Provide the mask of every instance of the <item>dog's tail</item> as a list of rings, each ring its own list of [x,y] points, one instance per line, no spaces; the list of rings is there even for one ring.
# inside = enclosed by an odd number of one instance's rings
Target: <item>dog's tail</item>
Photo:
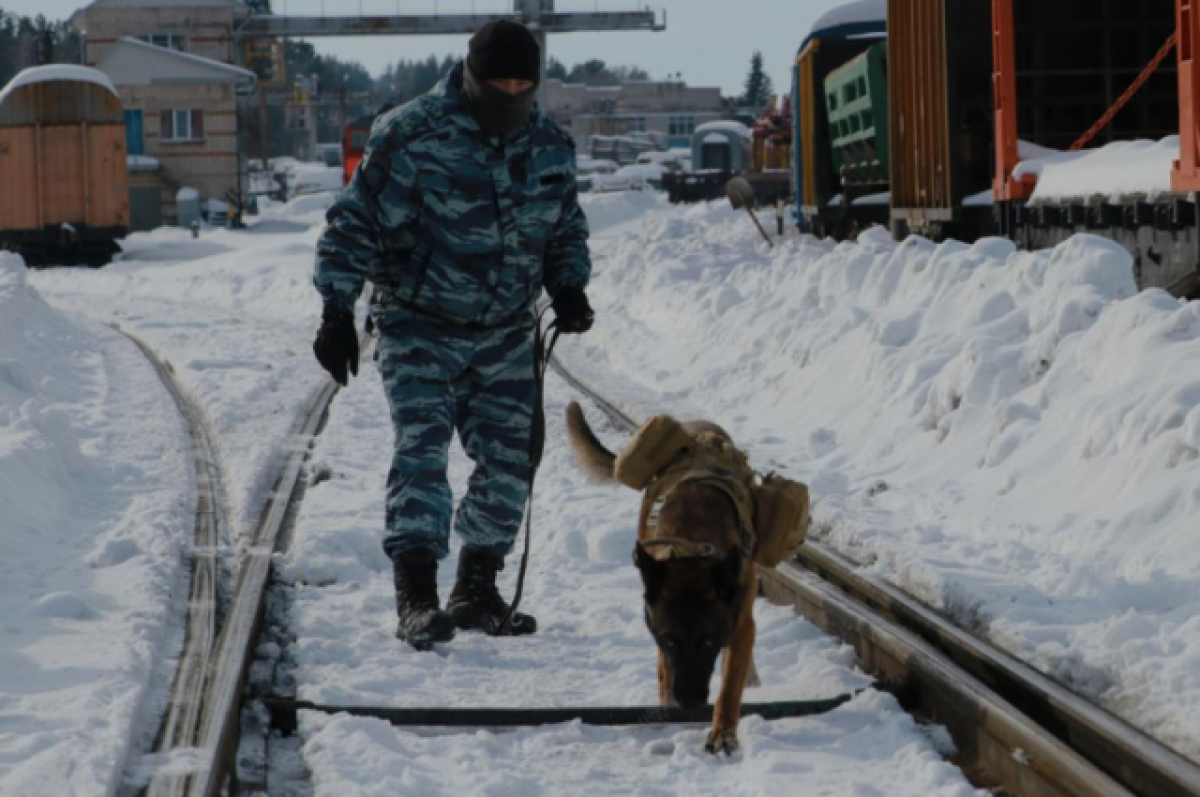
[[[578,402],[571,402],[567,408],[567,428],[569,440],[578,466],[591,480],[600,483],[617,483],[614,472],[616,456],[601,443],[588,424]]]

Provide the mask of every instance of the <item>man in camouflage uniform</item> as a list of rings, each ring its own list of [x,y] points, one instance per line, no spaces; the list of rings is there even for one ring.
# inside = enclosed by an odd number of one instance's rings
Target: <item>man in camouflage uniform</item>
[[[592,313],[584,293],[591,270],[585,218],[577,202],[573,144],[568,134],[538,112],[532,101],[541,74],[537,41],[521,25],[503,20],[484,27],[471,39],[469,55],[432,92],[380,117],[373,126],[363,162],[328,216],[328,226],[319,243],[314,282],[326,305],[314,349],[318,359],[342,385],[357,369],[358,347],[352,308],[367,278],[375,284],[371,312],[380,331],[380,363],[395,432],[394,456],[388,477],[385,550],[394,563],[400,638],[421,649],[453,637],[455,628],[524,635],[537,630],[533,617],[519,613],[503,628],[508,608],[494,581],[515,541],[528,495],[530,433],[536,396],[533,343],[534,303],[543,288],[551,295],[560,332],[580,334],[592,326]],[[452,506],[446,474],[448,447],[455,429],[475,468],[453,523],[463,542],[454,588],[442,612],[436,590],[437,561],[447,555]]]

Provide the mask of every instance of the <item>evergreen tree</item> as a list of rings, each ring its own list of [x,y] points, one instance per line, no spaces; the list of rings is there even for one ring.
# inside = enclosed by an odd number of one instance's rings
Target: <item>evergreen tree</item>
[[[568,76],[568,72],[565,66],[554,57],[550,57],[547,64],[546,77],[552,79],[566,80]]]
[[[763,66],[763,57],[761,51],[755,51],[752,56],[750,69],[746,79],[744,93],[739,100],[740,104],[760,109],[767,107],[774,97],[774,89],[770,76],[765,73]]]
[[[569,82],[578,83],[583,83],[590,86],[614,86],[620,83],[619,77],[611,71],[603,60],[591,59],[572,68],[568,75]]]

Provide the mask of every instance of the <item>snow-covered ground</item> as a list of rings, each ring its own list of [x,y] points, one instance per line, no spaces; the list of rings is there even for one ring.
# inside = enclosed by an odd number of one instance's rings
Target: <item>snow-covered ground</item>
[[[594,231],[596,329],[559,345],[569,364],[637,411],[705,415],[729,428],[759,466],[781,469],[813,486],[815,535],[1195,758],[1200,752],[1200,571],[1200,305],[1134,289],[1128,255],[1105,240],[1080,235],[1051,253],[1016,253],[1008,242],[896,244],[875,230],[841,246],[796,236],[768,251],[747,219],[718,203],[680,208],[648,193],[585,198]],[[169,674],[161,662],[178,644],[193,505],[190,456],[180,419],[149,366],[106,321],[136,334],[163,356],[206,411],[229,478],[233,549],[259,512],[298,416],[324,378],[309,351],[320,305],[308,282],[312,253],[328,194],[272,208],[249,231],[159,231],[132,237],[122,261],[102,270],[28,271],[12,256],[0,264],[0,794],[104,794],[115,785],[131,751],[143,750]],[[583,484],[562,445],[561,411],[573,392],[553,377],[549,385],[550,439],[535,510],[535,550],[525,604],[543,623],[536,637],[499,641],[468,633],[430,654],[396,643],[389,566],[379,546],[384,478],[392,439],[377,371],[369,365],[338,399],[316,455],[335,475],[308,492],[284,574],[298,582],[291,611],[297,638],[288,651],[301,697],[322,702],[494,706],[640,704],[654,701],[653,647],[640,618],[640,588],[630,563],[637,495]],[[304,715],[302,752],[319,794],[560,793],[572,788],[616,794],[787,790],[798,782],[832,794],[969,794],[971,789],[889,697],[869,692],[824,718],[743,724],[744,753],[730,763],[701,756],[702,728],[593,729],[571,724],[509,733],[418,734],[370,720]],[[780,609],[762,605],[757,657],[764,683],[747,700],[826,696],[863,683],[846,648]],[[460,493],[470,465],[456,448],[451,473]],[[442,571],[443,595],[452,578],[453,560]]]
[[[314,456],[335,474],[308,491],[284,575],[297,584],[288,629],[298,637],[286,654],[301,699],[336,705],[441,706],[536,706],[653,705],[656,701],[655,653],[642,618],[641,585],[632,562],[638,494],[587,485],[572,465],[561,425],[566,401],[577,396],[555,377],[548,384],[549,435],[534,515],[535,549],[522,608],[537,615],[541,629],[534,637],[498,640],[467,632],[431,652],[418,652],[396,642],[391,566],[379,547],[384,483],[391,452],[390,434],[380,432],[388,411],[377,369],[367,366],[340,396]],[[701,752],[707,728],[596,729],[573,723],[504,733],[397,730],[379,720],[302,713],[303,752],[317,795],[565,794],[576,788],[590,795],[772,793],[789,792],[799,772],[815,794],[975,795],[957,770],[942,760],[932,739],[888,696],[869,691],[828,716],[772,722],[750,719],[741,726],[742,751],[732,763]],[[756,659],[763,685],[746,691],[747,702],[828,697],[862,687],[870,680],[852,670],[854,653],[785,609],[759,603]],[[455,446],[450,475],[457,496],[464,491],[471,464]],[[443,598],[451,588],[455,552],[438,574]],[[502,575],[502,591],[512,594],[517,559]]]
[[[798,236],[768,251],[745,216],[717,204],[656,211],[597,237],[598,268],[590,293],[597,307],[597,327],[585,338],[560,344],[565,357],[599,383],[613,374],[659,396],[660,409],[699,408],[750,449],[752,462],[779,467],[811,484],[817,536],[1189,755],[1200,755],[1200,308],[1157,291],[1135,292],[1128,254],[1107,240],[1082,235],[1047,253],[1018,253],[1004,240],[936,245],[914,238],[897,245],[877,229],[841,246]]]
[[[308,279],[325,196],[270,209],[251,231],[208,231],[198,240],[169,228],[131,238],[122,261],[100,271],[60,270],[29,273],[12,257],[0,263],[0,544],[3,665],[0,669],[0,794],[110,794],[133,753],[145,749],[170,673],[162,660],[178,647],[193,505],[190,452],[172,402],[135,349],[103,322],[115,322],[139,336],[169,362],[187,391],[205,407],[227,473],[234,548],[257,515],[298,416],[324,378],[309,350],[320,307]],[[640,588],[630,561],[636,495],[586,485],[571,466],[562,443],[561,414],[572,391],[555,379],[549,384],[551,439],[538,491],[533,559],[525,604],[543,623],[538,636],[514,641],[465,635],[431,653],[417,653],[395,641],[389,566],[379,546],[383,483],[391,437],[377,370],[369,366],[337,400],[316,456],[330,465],[335,477],[310,490],[284,573],[299,581],[293,611],[297,640],[290,651],[302,697],[328,701],[468,705],[641,704],[654,700],[654,652],[641,620]],[[703,728],[593,729],[571,724],[511,733],[466,733],[429,737],[369,720],[307,715],[302,718],[303,754],[318,794],[418,793],[561,794],[572,788],[615,794],[770,792],[803,783],[826,794],[975,794],[939,753],[939,735],[917,727],[888,696],[868,691],[828,716],[779,722],[744,721],[742,755],[724,762],[699,754]],[[761,688],[748,691],[748,700],[825,696],[863,685],[848,649],[781,609],[759,606]],[[602,319],[617,320],[602,287],[621,237],[611,232],[644,216],[688,218],[649,194],[588,199],[597,245]],[[452,476],[461,489],[468,463],[456,450]],[[515,567],[502,574],[510,591]],[[446,589],[453,563],[442,570]]]
[[[114,322],[139,336],[170,362],[186,389],[205,406],[226,467],[234,530],[239,537],[257,516],[298,412],[324,377],[309,351],[319,304],[307,282],[318,212],[267,217],[251,232],[214,231],[192,241],[189,231],[165,229],[129,239],[123,261],[98,271],[71,269],[28,272],[17,257],[0,254],[0,270],[0,614],[0,795],[111,794],[130,752],[145,748],[171,674],[163,662],[179,648],[195,505],[190,447],[175,406],[145,358],[107,323]]]
[[[115,785],[132,730],[150,695],[155,665],[170,645],[169,626],[179,618],[180,556],[192,528],[191,460],[180,418],[149,363],[116,331],[93,321],[69,317],[51,308],[29,285],[25,266],[18,257],[0,252],[0,793],[7,795],[102,794]]]

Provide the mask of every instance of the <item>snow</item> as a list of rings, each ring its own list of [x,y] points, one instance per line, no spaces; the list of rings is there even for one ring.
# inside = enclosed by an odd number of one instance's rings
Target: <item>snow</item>
[[[716,120],[697,126],[694,131],[693,136],[700,136],[709,133],[720,132],[731,133],[746,139],[750,138],[752,134],[750,128],[739,122],[728,120]]]
[[[877,23],[884,25],[887,20],[887,0],[855,0],[835,7],[821,15],[813,24],[810,33],[810,37],[822,32],[844,26]]]
[[[158,170],[161,166],[160,161],[156,158],[143,155],[126,155],[127,167],[132,171],[153,171]]]
[[[63,64],[53,64],[22,69],[0,92],[0,105],[2,105],[9,95],[22,87],[42,82],[57,81],[78,81],[92,83],[106,89],[115,96],[119,95],[108,77],[98,70],[83,66]]]
[[[653,705],[656,700],[655,652],[642,618],[640,581],[629,559],[636,534],[638,493],[587,484],[572,464],[562,425],[565,402],[577,396],[552,374],[547,383],[548,440],[534,507],[535,548],[522,607],[540,620],[537,636],[499,640],[467,632],[431,652],[417,652],[395,641],[391,567],[380,547],[384,482],[391,455],[391,435],[379,433],[388,411],[377,367],[368,364],[337,397],[327,428],[317,443],[314,461],[333,476],[309,489],[297,521],[296,539],[282,572],[296,586],[288,620],[296,639],[283,653],[300,699],[345,705],[560,706]],[[828,716],[775,722],[747,719],[740,730],[744,747],[734,764],[701,753],[707,727],[592,728],[572,723],[509,732],[396,730],[382,721],[302,712],[303,757],[313,776],[314,794],[561,794],[580,789],[588,794],[675,793],[718,794],[749,787],[759,794],[785,787],[798,773],[836,794],[976,795],[937,751],[942,748],[886,695],[869,691]],[[865,686],[869,679],[853,670],[853,652],[790,612],[759,602],[756,659],[763,686],[746,690],[747,701],[825,697]],[[634,195],[584,198],[601,257],[605,239],[636,223],[636,216],[668,206]],[[462,494],[472,467],[456,443],[451,450],[450,479],[456,495]],[[446,596],[454,578],[454,552],[439,572],[439,594]],[[512,594],[516,556],[501,577],[502,592]],[[596,427],[615,446],[620,439],[593,410]]]
[[[1031,174],[1037,178],[1037,184],[1030,200],[1031,204],[1053,201],[1101,199],[1114,202],[1133,197],[1153,202],[1159,195],[1171,192],[1171,174],[1174,161],[1179,158],[1179,136],[1171,136],[1158,141],[1143,140],[1115,142],[1096,149],[1067,152],[1043,151],[1026,157],[1012,172],[1017,179]]]
[[[160,695],[153,677],[156,665],[178,641],[173,628],[180,610],[181,564],[192,522],[191,461],[176,410],[150,367],[117,332],[93,321],[72,318],[50,307],[31,283],[20,257],[0,252],[0,578],[0,713],[4,718],[0,742],[0,794],[102,794],[114,787],[142,711]]]
[[[289,196],[297,197],[328,192],[340,192],[343,187],[344,174],[340,166],[331,167],[321,163],[307,163],[301,162],[293,165],[288,174],[287,184]]]
[[[968,195],[963,198],[962,205],[965,207],[989,207],[994,205],[994,195],[992,189],[989,189],[973,194]]]
[[[652,189],[651,181],[661,181],[666,170],[663,166],[654,164],[637,164],[622,167],[612,174],[593,174],[593,190],[597,193],[639,191],[643,191]]]
[[[889,205],[891,196],[890,191],[885,191],[859,196],[853,200],[852,204],[856,206],[869,205]]]
[[[600,266],[589,292],[597,309],[597,327],[585,338],[559,344],[573,367],[587,368],[597,385],[632,379],[659,399],[659,408],[698,407],[748,446],[752,455],[811,484],[816,536],[1024,659],[1191,756],[1200,756],[1200,556],[1195,527],[1200,491],[1200,304],[1177,301],[1160,291],[1135,292],[1130,256],[1119,246],[1098,236],[1078,235],[1050,252],[1027,253],[1000,239],[936,245],[917,237],[896,245],[882,229],[866,230],[855,245],[795,237],[768,251],[747,219],[721,203],[656,211],[596,243]]]
[[[1200,497],[1200,305],[1134,289],[1129,255],[1105,239],[1081,235],[1046,253],[1017,252],[1008,241],[893,243],[885,230],[870,228],[852,245],[791,236],[769,251],[747,219],[721,202],[681,208],[652,193],[583,197],[594,235],[596,329],[559,345],[571,366],[640,416],[663,410],[719,421],[749,451],[752,462],[807,481],[814,495],[814,536],[1192,756],[1200,755],[1200,558],[1194,528]],[[185,391],[204,407],[226,475],[231,528],[221,552],[231,560],[258,518],[300,415],[326,377],[310,355],[320,306],[308,276],[329,192],[264,207],[247,231],[162,229],[129,237],[121,260],[101,270],[57,269],[29,273],[15,256],[0,255],[0,635],[0,793],[97,795],[115,792],[124,772],[140,772],[178,649],[193,506],[190,451],[173,404],[140,354],[105,323],[117,321],[169,360]],[[502,640],[469,634],[420,654],[395,641],[390,568],[379,544],[391,434],[378,371],[367,359],[348,389],[339,393],[314,456],[333,476],[309,489],[282,572],[296,586],[288,620],[295,637],[281,653],[303,699],[360,704],[491,706],[642,704],[655,702],[654,650],[642,619],[637,575],[630,562],[638,495],[584,483],[565,449],[561,414],[574,392],[552,375],[547,386],[549,437],[534,510],[534,552],[523,606],[542,622],[537,636]],[[402,731],[372,720],[302,714],[300,751],[318,795],[405,793],[765,793],[793,789],[798,772],[816,794],[976,794],[943,758],[945,733],[918,727],[889,696],[868,691],[824,717],[742,724],[743,751],[731,762],[700,755],[704,727],[591,728],[572,723],[502,733]],[[779,607],[759,604],[756,658],[764,685],[747,690],[748,701],[826,697],[866,685],[850,649]],[[470,465],[455,445],[450,479],[461,495]],[[589,409],[599,434],[615,447],[622,437]],[[513,591],[516,557],[501,575],[502,592]],[[453,559],[439,573],[443,597],[453,578]]]
[[[576,168],[579,175],[589,175],[595,173],[611,174],[619,168],[619,164],[613,160],[592,158],[585,155],[577,155],[577,159]]]
[[[504,733],[480,732],[436,735],[397,730],[377,720],[304,714],[301,723],[307,761],[313,770],[315,795],[447,795],[470,794],[524,795],[684,795],[774,794],[885,795],[892,797],[964,797],[984,794],[971,788],[934,751],[912,719],[897,710],[891,696],[872,693],[830,715],[810,719],[765,722],[754,716],[741,722],[744,749],[731,763],[701,753],[705,730],[698,728],[596,728],[573,723]]]

